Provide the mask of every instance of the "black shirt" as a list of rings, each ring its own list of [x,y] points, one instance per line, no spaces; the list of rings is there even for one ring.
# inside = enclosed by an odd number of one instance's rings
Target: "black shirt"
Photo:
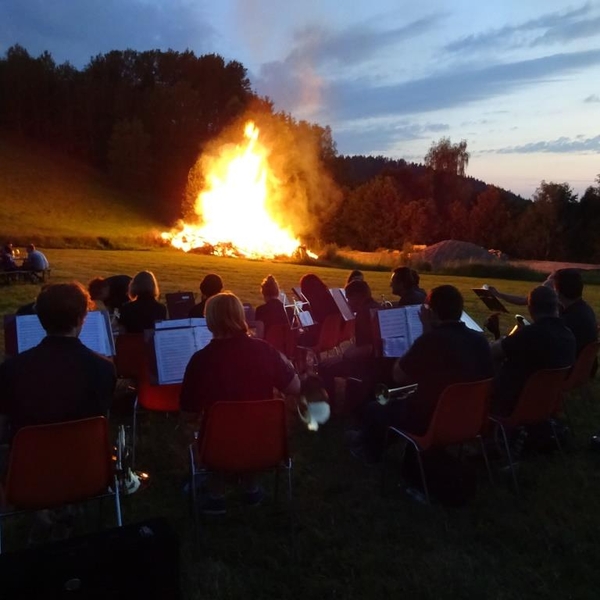
[[[426,293],[423,289],[416,287],[409,289],[402,295],[397,303],[393,303],[395,307],[399,307],[413,305],[419,305],[424,303],[426,298]]]
[[[424,433],[428,426],[440,396],[444,389],[454,383],[470,382],[492,377],[493,367],[490,346],[483,335],[468,328],[461,322],[447,322],[441,324],[418,338],[405,356],[400,359],[400,366],[413,383],[418,383],[418,390],[409,400],[407,429],[415,433]]]
[[[189,318],[204,318],[204,314],[206,299],[203,299],[197,304],[191,308],[189,314]]]
[[[373,345],[373,319],[372,315],[373,311],[381,309],[381,305],[371,298],[357,311],[355,318],[355,340],[356,346],[360,346]]]
[[[289,325],[289,321],[282,302],[276,298],[270,298],[266,303],[256,308],[255,315],[255,320],[264,322],[265,334],[272,325]]]
[[[104,302],[104,304],[111,313],[116,309],[120,309],[123,304],[127,303],[130,299],[128,295],[129,285],[132,279],[129,275],[116,275],[105,278],[105,284],[108,285],[108,295]]]
[[[273,397],[273,387],[284,391],[293,379],[295,372],[291,364],[283,358],[279,352],[267,342],[250,337],[245,334],[240,334],[231,338],[211,340],[207,346],[193,355],[186,369],[182,386],[180,406],[182,410],[193,412],[201,412],[217,401],[240,401],[269,399]]]
[[[577,356],[585,346],[592,342],[596,341],[598,337],[598,333],[596,317],[593,310],[583,299],[579,299],[562,311],[561,316],[566,326],[571,330],[574,335],[576,343]]]
[[[528,378],[535,372],[542,369],[560,368],[569,366],[574,364],[576,356],[576,345],[574,335],[564,324],[562,319],[557,317],[545,317],[519,330],[514,334],[503,339],[501,343],[504,354],[506,358],[495,378],[493,390],[493,411],[502,415],[509,415],[515,407],[518,397]]]
[[[116,379],[114,363],[85,347],[78,338],[47,336],[39,345],[7,360],[0,365],[0,413],[9,417],[13,433],[23,426],[58,422],[96,416],[105,415],[110,407]]]
[[[147,295],[141,295],[135,300],[122,305],[119,321],[125,328],[128,333],[141,333],[146,329],[153,329],[155,321],[167,319],[167,311],[166,306],[157,301],[154,297]]]

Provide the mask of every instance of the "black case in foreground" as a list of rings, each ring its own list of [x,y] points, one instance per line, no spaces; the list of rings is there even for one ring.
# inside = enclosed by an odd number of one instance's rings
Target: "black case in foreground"
[[[1,600],[42,599],[131,600],[156,598],[163,600],[180,599],[179,566],[179,546],[177,536],[165,519],[160,518],[48,544],[17,552],[0,555],[0,596]]]

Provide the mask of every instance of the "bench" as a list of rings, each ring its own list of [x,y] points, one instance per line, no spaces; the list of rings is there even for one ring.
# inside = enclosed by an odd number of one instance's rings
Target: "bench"
[[[40,283],[45,283],[48,279],[50,275],[51,269],[33,271],[29,270],[0,271],[0,284],[6,285],[21,282],[28,282],[37,284]]]

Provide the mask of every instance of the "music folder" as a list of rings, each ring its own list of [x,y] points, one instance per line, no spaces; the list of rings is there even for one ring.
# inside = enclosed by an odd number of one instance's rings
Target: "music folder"
[[[472,288],[472,290],[486,306],[490,311],[495,312],[503,312],[507,313],[509,312],[503,304],[497,297],[493,295],[491,291],[485,288]]]
[[[423,328],[419,313],[421,309],[421,305],[414,305],[377,311],[378,328],[381,341],[381,349],[383,357],[391,357],[398,358],[404,356],[408,351],[414,342],[423,332]]]
[[[329,291],[334,300],[339,311],[344,321],[354,320],[355,316],[349,305],[344,292],[344,288],[330,288]]]

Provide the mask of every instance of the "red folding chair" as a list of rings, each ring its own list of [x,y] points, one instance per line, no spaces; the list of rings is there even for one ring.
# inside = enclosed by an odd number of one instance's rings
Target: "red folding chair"
[[[198,532],[199,510],[199,489],[195,482],[198,476],[207,472],[241,475],[273,470],[276,474],[275,485],[275,496],[277,496],[280,471],[286,471],[287,477],[288,498],[291,507],[292,491],[292,481],[291,477],[292,461],[289,454],[287,432],[285,402],[279,399],[257,401],[224,401],[215,403],[209,408],[204,417],[201,435],[189,448],[192,498],[195,527]]]
[[[279,324],[271,325],[266,331],[264,339],[288,358],[293,359],[296,354],[296,338],[295,331],[291,329],[290,324]]]
[[[418,435],[393,427],[388,427],[387,438],[391,434],[400,436],[414,447],[417,457],[423,489],[427,503],[430,504],[430,498],[421,456],[421,453],[435,447],[444,447],[457,444],[461,445],[475,439],[479,440],[489,477],[493,481],[485,446],[482,437],[488,422],[489,406],[491,391],[491,378],[473,382],[452,384],[445,389],[439,398],[427,431],[422,435]]]
[[[508,416],[490,414],[490,420],[498,425],[501,431],[516,493],[520,492],[511,452],[505,428],[515,428],[527,425],[546,422],[550,423],[555,441],[559,451],[563,451],[557,435],[555,424],[552,418],[559,412],[562,406],[562,396],[566,379],[572,367],[539,370],[531,375],[526,382],[520,394],[513,412]]]
[[[38,511],[110,496],[114,496],[117,525],[122,525],[119,489],[108,434],[108,421],[102,416],[79,420],[46,425],[24,427],[17,432],[12,442],[5,485],[1,489],[0,525],[3,519],[23,511]]]
[[[600,346],[600,342],[594,341],[585,346],[580,353],[573,367],[567,377],[564,383],[564,392],[571,392],[576,389],[581,389],[583,395],[589,399],[591,395],[590,386],[592,375],[592,370],[594,366]]]

